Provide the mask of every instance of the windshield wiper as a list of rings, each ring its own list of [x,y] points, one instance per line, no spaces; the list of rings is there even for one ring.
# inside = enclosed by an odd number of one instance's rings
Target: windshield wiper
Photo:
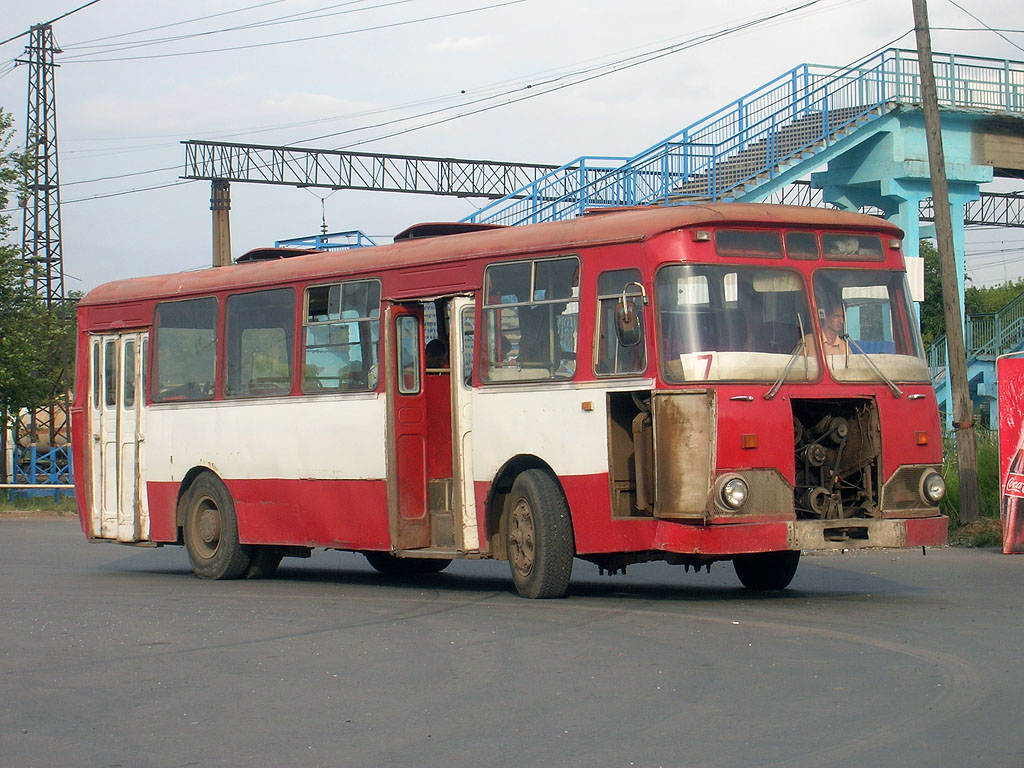
[[[803,354],[806,354],[806,333],[805,335],[801,315],[797,312],[797,318],[800,335],[800,340],[793,352],[791,354],[787,363],[782,372],[771,388],[764,396],[764,400],[771,400],[777,394],[790,371],[796,362],[797,358]]]
[[[898,398],[902,397],[903,392],[878,366],[873,360],[854,339],[847,334],[842,334],[842,338],[850,345],[852,344],[859,354],[863,356],[874,370],[883,380],[889,388],[894,397]]]

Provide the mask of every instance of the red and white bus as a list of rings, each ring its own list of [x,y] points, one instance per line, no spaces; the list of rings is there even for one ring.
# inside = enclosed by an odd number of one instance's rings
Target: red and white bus
[[[89,540],[184,545],[196,575],[207,578],[268,576],[285,556],[307,556],[313,547],[361,552],[381,572],[437,573],[455,558],[507,558],[518,593],[532,598],[565,595],[575,557],[611,573],[650,559],[697,567],[731,559],[741,582],[752,589],[785,589],[805,549],[942,545],[946,540],[938,410],[905,277],[900,229],[873,217],[818,209],[748,204],[717,204],[608,211],[563,222],[520,227],[442,224],[412,226],[390,245],[338,252],[255,251],[228,267],[121,281],[98,287],[81,300],[73,427],[79,515]]]

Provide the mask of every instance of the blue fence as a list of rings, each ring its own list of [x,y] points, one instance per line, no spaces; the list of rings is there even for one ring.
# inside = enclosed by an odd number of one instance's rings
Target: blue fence
[[[35,447],[23,448],[15,447],[13,451],[12,484],[30,486],[51,485],[55,488],[28,487],[8,489],[9,498],[52,496],[58,502],[64,497],[74,497],[74,488],[64,488],[74,484],[73,465],[70,445],[42,452]]]

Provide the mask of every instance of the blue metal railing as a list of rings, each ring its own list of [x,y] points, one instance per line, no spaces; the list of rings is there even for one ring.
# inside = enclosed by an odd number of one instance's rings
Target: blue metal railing
[[[1024,292],[997,312],[973,314],[967,316],[965,326],[965,345],[969,362],[983,355],[994,357],[1018,349],[1024,342]],[[946,356],[946,337],[942,336],[927,349],[928,362],[934,379],[945,376]]]
[[[40,496],[53,494],[55,500],[59,501],[64,496],[74,496],[74,489],[61,487],[73,485],[74,481],[73,465],[70,444],[45,451],[40,451],[34,446],[23,448],[15,446],[13,450],[12,484],[32,487],[9,489],[9,498],[13,500],[16,495],[25,496]],[[52,489],[37,487],[41,485],[56,486]]]
[[[275,247],[282,248],[313,248],[317,250],[339,250],[373,246],[378,245],[371,237],[358,230],[350,230],[341,232],[327,233],[275,241]]]
[[[920,103],[920,86],[916,51],[889,49],[847,68],[802,64],[631,158],[580,157],[467,217],[466,221],[511,224],[538,223],[577,216],[589,208],[703,200],[734,199],[822,149],[860,124],[877,118],[894,105]],[[1024,62],[935,53],[935,70],[940,103],[948,107],[1009,111],[1024,111]]]

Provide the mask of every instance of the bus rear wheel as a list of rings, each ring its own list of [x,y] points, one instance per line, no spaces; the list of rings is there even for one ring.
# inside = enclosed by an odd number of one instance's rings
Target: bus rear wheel
[[[528,598],[560,598],[567,594],[575,552],[573,534],[569,510],[563,494],[554,479],[542,470],[533,469],[522,472],[515,480],[510,494],[506,530],[506,543],[511,572],[518,594]]]
[[[190,563],[196,576],[206,579],[234,579],[245,575],[251,564],[250,549],[239,543],[237,524],[232,497],[223,483],[209,472],[200,475],[188,490],[186,497],[183,525],[183,539]]]
[[[788,587],[795,575],[800,560],[800,551],[779,551],[772,552],[738,555],[732,561],[737,576],[744,587],[757,591],[779,591]]]

